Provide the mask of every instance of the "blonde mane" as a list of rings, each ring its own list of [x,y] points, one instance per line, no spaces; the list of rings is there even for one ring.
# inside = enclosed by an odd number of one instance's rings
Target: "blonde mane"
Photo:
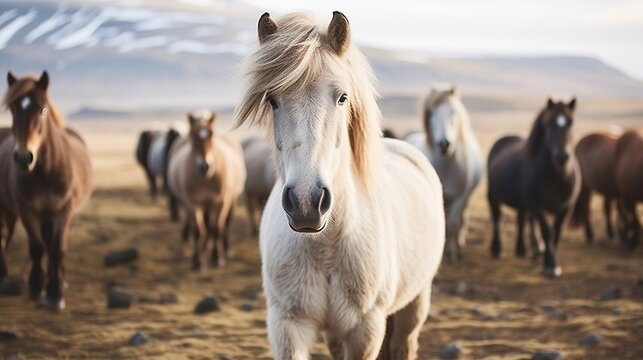
[[[38,79],[32,76],[27,76],[18,80],[8,88],[3,100],[4,107],[8,109],[14,102],[23,97],[35,89],[36,89],[35,93],[39,98],[40,101],[46,104],[49,116],[58,127],[64,128],[64,121],[58,110],[45,92],[37,90],[36,86]]]
[[[263,126],[270,124],[272,117],[269,103],[265,100],[270,94],[303,90],[325,73],[336,72],[348,67],[350,91],[348,92],[351,116],[349,127],[349,134],[355,169],[366,186],[371,177],[373,154],[381,136],[379,126],[380,112],[376,102],[376,92],[373,85],[374,77],[366,58],[352,45],[341,57],[334,54],[326,42],[326,30],[321,30],[310,16],[303,14],[291,14],[277,20],[278,30],[243,62],[243,81],[241,98],[235,110],[235,128],[245,123]]]

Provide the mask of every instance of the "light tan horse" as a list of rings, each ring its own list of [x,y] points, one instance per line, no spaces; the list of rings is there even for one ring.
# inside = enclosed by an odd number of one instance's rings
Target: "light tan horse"
[[[242,143],[247,173],[247,179],[245,185],[245,192],[246,202],[251,229],[255,235],[259,233],[259,228],[256,221],[256,211],[258,207],[261,212],[265,205],[271,192],[276,180],[276,173],[271,154],[271,147],[265,139],[257,137],[251,137],[246,139]]]
[[[10,109],[13,119],[11,135],[0,135],[0,220],[2,227],[8,227],[9,237],[12,230],[11,219],[15,222],[16,214],[20,218],[29,238],[29,251],[32,263],[29,279],[30,296],[39,300],[46,285],[45,305],[54,310],[64,310],[64,258],[67,246],[67,236],[71,222],[80,208],[89,198],[91,192],[92,174],[89,156],[85,143],[77,133],[66,127],[47,93],[49,78],[47,72],[43,72],[40,78],[28,77],[17,79],[9,71],[7,79],[9,87],[4,99],[4,105]],[[46,252],[48,256],[47,276],[44,277],[41,261]]]
[[[213,259],[216,265],[223,266],[227,259],[229,223],[235,202],[242,193],[246,175],[242,148],[234,139],[218,134],[215,127],[215,113],[202,115],[188,114],[190,132],[186,139],[178,141],[171,151],[168,166],[168,183],[171,194],[176,197],[183,207],[187,216],[185,225],[188,229],[195,225],[198,235],[194,243],[193,268],[204,269],[207,263],[207,254],[211,251],[208,240],[211,236],[214,240]],[[210,214],[214,214],[214,224],[210,223]]]
[[[362,54],[352,45],[348,20],[343,14],[335,11],[327,31],[317,28],[317,22],[302,14],[291,14],[274,22],[266,12],[258,23],[260,48],[246,60],[243,94],[235,112],[236,124],[260,122],[269,130],[279,176],[262,215],[260,236],[263,282],[266,295],[268,336],[276,359],[308,359],[311,345],[323,330],[334,359],[376,359],[381,351],[383,358],[414,359],[418,348],[418,335],[429,313],[432,282],[441,261],[445,238],[445,223],[440,180],[428,160],[417,150],[403,141],[383,138],[379,127],[380,113],[376,102],[371,69]]]

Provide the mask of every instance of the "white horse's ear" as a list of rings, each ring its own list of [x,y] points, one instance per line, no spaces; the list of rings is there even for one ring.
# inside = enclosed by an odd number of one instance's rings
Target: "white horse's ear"
[[[260,18],[258,22],[258,35],[260,44],[263,44],[272,35],[277,31],[278,27],[276,23],[270,18],[270,14],[266,11]]]
[[[568,107],[573,111],[575,111],[576,105],[576,97],[573,97],[569,103],[568,102]]]
[[[329,25],[327,33],[327,38],[329,46],[336,54],[340,56],[344,54],[350,45],[351,36],[349,22],[345,15],[338,11],[333,11],[333,17]]]
[[[7,77],[7,82],[9,86],[13,85],[17,80],[17,79],[10,70],[9,72],[8,70]]]
[[[453,85],[450,89],[450,95],[457,96],[461,95],[459,94],[459,90],[457,86]]]

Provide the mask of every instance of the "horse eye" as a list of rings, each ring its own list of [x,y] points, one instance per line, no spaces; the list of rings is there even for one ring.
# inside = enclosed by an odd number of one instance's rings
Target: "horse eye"
[[[42,117],[46,117],[48,114],[48,110],[45,106],[43,109],[42,107],[40,114]]]
[[[348,99],[347,94],[342,94],[337,101],[338,105],[344,105]]]
[[[278,108],[278,104],[277,103],[273,97],[268,97],[267,99],[269,102],[273,110]]]

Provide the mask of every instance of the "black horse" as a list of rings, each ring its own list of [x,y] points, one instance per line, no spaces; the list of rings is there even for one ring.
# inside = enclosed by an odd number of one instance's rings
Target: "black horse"
[[[516,251],[517,256],[522,257],[526,254],[523,231],[525,220],[529,218],[538,222],[545,245],[543,274],[552,277],[559,276],[561,272],[557,251],[562,229],[568,219],[580,190],[581,177],[571,144],[571,136],[576,99],[572,99],[569,103],[557,102],[549,99],[546,106],[538,115],[527,139],[517,136],[507,136],[498,140],[491,149],[488,161],[488,197],[494,229],[491,253],[493,257],[499,257],[501,250],[499,227],[501,204],[517,209],[518,231]],[[554,216],[553,231],[550,225],[549,214]]]

